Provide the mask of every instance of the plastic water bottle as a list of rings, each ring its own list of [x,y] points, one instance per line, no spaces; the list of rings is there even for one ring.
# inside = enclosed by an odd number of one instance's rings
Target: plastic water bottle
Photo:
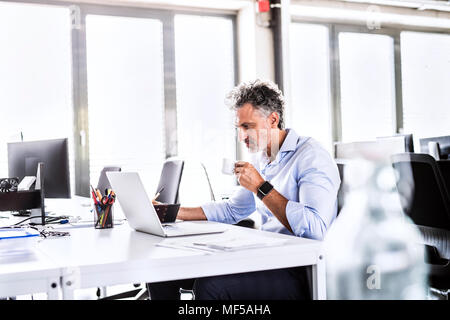
[[[402,211],[399,196],[396,190],[395,175],[394,170],[389,163],[372,162],[364,160],[358,160],[346,166],[344,174],[348,189],[343,208],[324,239],[324,251],[326,264],[327,282],[327,299],[334,299],[426,299],[427,289],[427,270],[424,257],[424,249],[420,242],[420,234],[417,228]]]

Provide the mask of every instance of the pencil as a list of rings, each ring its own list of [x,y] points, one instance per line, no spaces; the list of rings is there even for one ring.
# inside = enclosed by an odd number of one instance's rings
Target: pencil
[[[107,206],[106,211],[105,209],[105,214],[104,214],[105,216],[102,224],[102,228],[104,227],[107,220],[108,215],[109,211],[109,210],[111,207],[112,206]]]
[[[102,196],[99,190],[97,188],[96,191],[98,198],[98,199],[101,204]]]
[[[152,200],[153,201],[157,201],[155,200],[159,197],[160,193],[164,190],[164,187],[162,187],[157,193]]]

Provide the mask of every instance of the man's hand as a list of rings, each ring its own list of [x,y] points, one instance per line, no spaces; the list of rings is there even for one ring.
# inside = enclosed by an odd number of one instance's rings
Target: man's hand
[[[235,172],[240,185],[254,193],[257,193],[257,189],[263,184],[265,180],[261,176],[257,170],[248,162],[238,161],[235,165]]]

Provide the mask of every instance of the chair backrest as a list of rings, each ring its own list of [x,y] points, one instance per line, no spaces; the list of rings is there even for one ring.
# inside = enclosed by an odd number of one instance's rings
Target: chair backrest
[[[107,166],[103,168],[100,174],[97,186],[97,190],[98,188],[103,194],[105,190],[106,189],[111,189],[111,186],[107,177],[106,176],[106,172],[111,171],[121,171],[121,167],[117,166]]]
[[[391,156],[392,163],[397,175],[397,187],[404,212],[410,217],[415,224],[431,227],[450,230],[450,199],[440,172],[434,158],[426,154],[402,153]]]
[[[450,154],[450,136],[438,136],[440,137],[435,137],[423,138],[419,140],[421,153],[425,153],[428,154],[430,153],[429,146],[429,142],[436,142],[439,144],[440,152],[441,159],[448,159]]]
[[[157,199],[157,201],[164,203],[173,204],[178,203],[178,196],[180,183],[183,171],[184,164],[184,160],[166,160],[163,165],[162,171],[156,193],[160,191],[163,187],[164,188]]]
[[[429,141],[428,144],[428,154],[432,156],[435,160],[440,160],[441,158],[441,154],[439,142],[431,141]]]
[[[201,164],[202,168],[203,168],[208,185],[210,193],[211,199],[211,201],[216,201],[214,193],[208,173],[206,167],[202,162]]]

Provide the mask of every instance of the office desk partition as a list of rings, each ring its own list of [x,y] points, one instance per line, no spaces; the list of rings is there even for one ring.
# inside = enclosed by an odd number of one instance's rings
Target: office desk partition
[[[313,298],[318,299],[326,299],[325,270],[324,259],[321,253],[321,242],[302,238],[230,225],[225,233],[237,238],[252,235],[274,240],[285,239],[282,245],[277,245],[231,251],[209,252],[201,250],[171,248],[158,246],[172,240],[136,231],[130,228],[127,222],[110,229],[96,229],[92,226],[80,227],[63,227],[65,231],[70,231],[70,236],[43,240],[38,243],[36,255],[49,258],[45,262],[54,266],[54,276],[59,272],[63,299],[73,299],[75,289],[91,288],[133,283],[166,281],[229,274],[311,265],[313,272]],[[3,282],[8,273],[14,274],[12,267],[6,266],[0,269],[0,283],[2,279],[2,269],[4,274]],[[80,215],[90,214],[88,208],[79,208]],[[37,264],[25,264],[28,269],[39,268]],[[206,235],[183,237],[191,240]],[[210,234],[211,240],[223,234]],[[120,216],[120,205],[116,209],[116,216]],[[48,289],[48,284],[39,287]],[[35,275],[40,275],[37,269]],[[21,278],[18,273],[15,278]],[[56,298],[54,294],[49,298]]]

